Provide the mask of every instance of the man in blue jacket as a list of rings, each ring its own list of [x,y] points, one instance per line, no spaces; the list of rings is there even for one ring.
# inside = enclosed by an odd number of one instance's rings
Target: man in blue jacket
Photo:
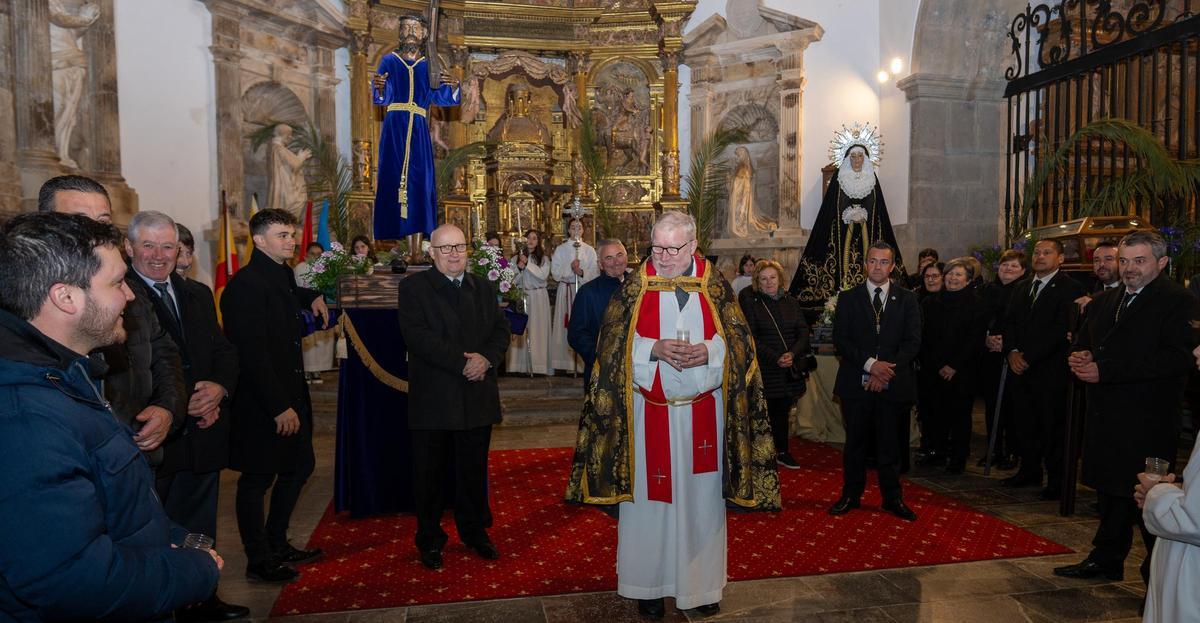
[[[120,234],[113,226],[73,214],[36,213],[17,216],[0,233],[0,319],[0,475],[0,612],[14,620],[169,620],[174,609],[206,599],[215,588],[222,562],[215,552],[177,547],[186,531],[170,522],[154,494],[154,476],[134,440],[134,430],[117,420],[93,380],[104,373],[84,354],[126,338],[121,313],[133,296],[123,278],[126,267],[118,249]]]
[[[620,239],[601,240],[597,246],[597,254],[601,262],[602,274],[582,286],[577,294],[570,315],[568,330],[568,342],[571,347],[584,361],[584,383],[585,389],[590,381],[591,373],[596,357],[596,350],[605,312],[614,292],[619,288],[624,279],[628,266],[626,250]]]

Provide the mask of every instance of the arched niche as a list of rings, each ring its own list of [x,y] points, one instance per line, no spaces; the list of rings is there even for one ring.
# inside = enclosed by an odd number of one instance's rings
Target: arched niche
[[[250,196],[257,194],[260,208],[266,207],[264,203],[267,196],[269,169],[266,144],[260,145],[256,150],[248,137],[266,125],[281,122],[303,127],[311,123],[309,115],[299,97],[287,87],[275,81],[264,81],[251,86],[242,96],[241,107],[242,113],[242,142],[245,194],[243,205],[249,206]]]

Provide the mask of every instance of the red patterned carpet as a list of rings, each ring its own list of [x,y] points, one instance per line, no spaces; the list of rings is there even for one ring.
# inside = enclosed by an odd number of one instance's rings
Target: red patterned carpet
[[[444,552],[445,567],[431,572],[420,565],[412,542],[416,519],[410,515],[354,520],[326,511],[308,546],[325,548],[326,558],[303,568],[302,579],[284,588],[271,614],[276,616],[566,593],[615,590],[616,522],[594,509],[565,504],[561,500],[571,456],[571,449],[498,450],[490,454],[490,478],[495,526],[489,533],[503,555],[497,562],[482,561],[458,542],[449,512],[443,522],[451,538]],[[734,581],[1064,553],[1072,550],[906,481],[905,500],[920,518],[912,524],[878,511],[879,493],[872,480],[863,499],[863,509],[838,518],[827,515],[826,508],[837,497],[841,484],[841,455],[837,450],[820,444],[794,441],[793,453],[805,468],[782,471],[783,513],[729,513],[729,580]]]

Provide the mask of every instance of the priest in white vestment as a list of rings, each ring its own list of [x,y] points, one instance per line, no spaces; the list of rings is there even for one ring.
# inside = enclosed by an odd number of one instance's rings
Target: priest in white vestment
[[[547,283],[551,270],[551,259],[545,255],[538,230],[528,230],[521,252],[511,258],[508,263],[519,271],[516,282],[521,289],[525,298],[525,312],[529,317],[524,334],[512,336],[506,364],[507,371],[517,373],[551,374],[553,370],[550,366],[551,311],[547,289]]]
[[[779,510],[778,476],[770,460],[774,451],[749,330],[729,286],[712,264],[696,254],[695,221],[683,212],[667,211],[652,229],[652,261],[626,280],[610,304],[600,338],[594,377],[582,414],[567,500],[619,507],[617,566],[618,594],[638,601],[639,613],[654,619],[664,616],[664,597],[674,597],[678,609],[696,608],[703,616],[717,613],[726,581],[727,557],[725,501],[752,510]]]
[[[569,313],[572,308],[576,285],[580,286],[599,276],[600,272],[598,258],[594,248],[582,240],[583,232],[583,223],[577,219],[573,219],[568,226],[569,238],[557,247],[552,258],[552,276],[558,284],[551,331],[551,364],[554,369],[575,372],[582,370],[582,363],[568,344],[568,335]]]

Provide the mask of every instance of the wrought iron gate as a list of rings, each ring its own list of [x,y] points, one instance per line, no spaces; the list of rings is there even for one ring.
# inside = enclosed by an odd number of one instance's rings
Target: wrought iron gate
[[[1084,197],[1107,180],[1124,175],[1138,166],[1137,158],[1123,144],[1101,139],[1083,140],[1072,150],[1065,168],[1051,175],[1037,199],[1024,206],[1022,192],[1042,155],[1055,150],[1078,129],[1098,118],[1123,118],[1151,130],[1174,156],[1182,159],[1200,156],[1200,70],[1200,15],[1192,14],[1192,0],[1150,1],[1064,0],[1061,4],[1028,6],[1010,24],[1012,64],[1006,71],[1008,112],[1005,170],[1006,180],[1004,213],[1007,232],[1063,221],[1080,215]],[[1157,226],[1196,216],[1195,204],[1160,207],[1133,205],[1129,209]]]

